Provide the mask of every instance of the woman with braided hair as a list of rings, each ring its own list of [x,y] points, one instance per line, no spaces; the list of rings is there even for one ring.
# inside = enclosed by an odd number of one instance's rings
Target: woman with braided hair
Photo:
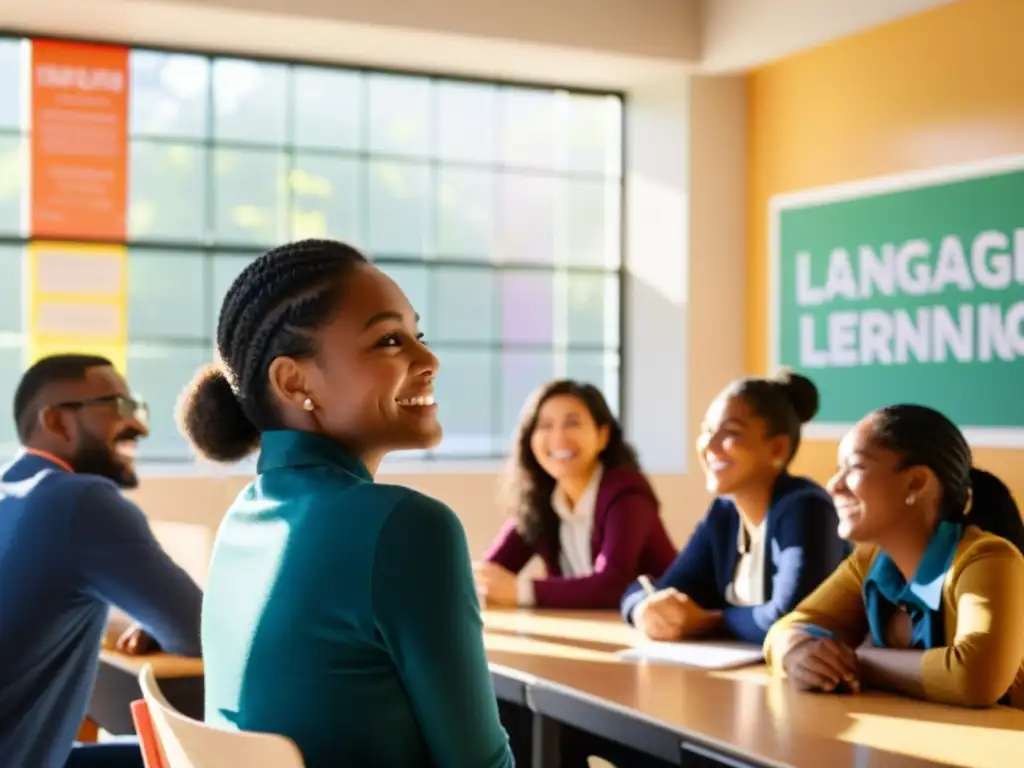
[[[374,482],[379,463],[390,451],[433,447],[442,438],[432,394],[438,362],[419,334],[417,315],[398,286],[351,247],[338,242],[310,240],[274,248],[250,263],[233,283],[222,305],[217,330],[218,363],[201,371],[183,394],[179,412],[180,426],[199,454],[218,461],[238,461],[259,448],[258,474],[231,505],[218,533],[205,594],[202,624],[207,721],[219,727],[282,734],[296,742],[308,767],[434,765],[499,768],[513,765],[507,737],[500,724],[482,640],[481,620],[464,532],[454,513],[446,505],[407,488]]]
[[[1003,704],[1024,709],[1024,529],[1019,510],[1007,487],[995,476],[972,467],[972,453],[960,429],[939,412],[920,405],[895,405],[875,411],[860,422],[840,443],[838,470],[829,485],[840,518],[839,535],[861,546],[814,592],[770,630],[765,642],[766,657],[775,670],[803,689],[832,692],[877,687],[936,702],[973,707]]]

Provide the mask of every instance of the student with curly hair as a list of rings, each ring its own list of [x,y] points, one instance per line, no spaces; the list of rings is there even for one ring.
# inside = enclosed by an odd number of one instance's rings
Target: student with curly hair
[[[640,469],[635,451],[624,439],[621,428],[600,391],[590,384],[558,379],[542,386],[528,399],[515,435],[507,479],[510,519],[476,569],[477,590],[490,606],[515,605],[554,608],[614,608],[628,584],[642,573],[660,574],[671,562],[675,550],[665,530],[654,491]],[[542,557],[548,573],[541,579],[517,575],[534,555]]]

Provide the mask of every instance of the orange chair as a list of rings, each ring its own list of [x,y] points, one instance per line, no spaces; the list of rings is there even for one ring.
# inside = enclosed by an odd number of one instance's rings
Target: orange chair
[[[146,701],[141,699],[132,702],[130,708],[137,736],[138,736],[143,757],[145,768],[168,768]]]

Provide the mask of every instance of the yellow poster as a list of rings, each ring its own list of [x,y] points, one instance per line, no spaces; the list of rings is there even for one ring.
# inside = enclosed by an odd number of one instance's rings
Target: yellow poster
[[[127,337],[127,249],[120,245],[94,245],[47,242],[35,242],[29,245],[26,291],[28,340],[26,366],[46,355],[71,352],[101,355],[110,359],[121,373],[126,375]]]

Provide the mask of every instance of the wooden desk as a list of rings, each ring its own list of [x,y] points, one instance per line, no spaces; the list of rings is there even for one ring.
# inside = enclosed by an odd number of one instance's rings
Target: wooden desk
[[[877,692],[848,696],[799,693],[781,681],[772,679],[763,666],[720,673],[617,660],[615,653],[642,640],[614,614],[601,612],[485,611],[485,641],[496,676],[506,667],[534,679],[529,696],[531,706],[547,717],[619,740],[665,759],[681,760],[680,745],[686,743],[697,757],[709,752],[739,765],[802,768],[864,768],[933,768],[940,765],[964,768],[1001,768],[1024,750],[1024,712],[1003,708],[968,710],[914,701]]]
[[[128,705],[142,696],[138,683],[139,672],[147,664],[152,664],[163,693],[178,710],[191,717],[203,719],[203,660],[160,653],[132,656],[110,649],[102,649],[100,653],[100,667],[87,714],[88,719],[111,734],[126,735],[135,733]]]
[[[599,733],[673,762],[696,766],[709,752],[717,765],[725,758],[735,767],[840,768],[1003,768],[1024,751],[1024,712],[1007,708],[968,710],[931,704],[878,693],[843,696],[799,693],[770,676],[763,666],[718,673],[618,660],[615,653],[643,641],[634,630],[622,624],[617,614],[605,612],[488,611],[484,613],[485,639],[497,696],[504,701],[534,710],[542,717]],[[146,663],[153,664],[165,693],[179,699],[178,707],[195,717],[202,717],[202,661],[161,654],[135,657],[104,649],[93,704],[104,698],[113,703],[96,711],[90,706],[90,718],[112,733],[132,733],[126,702],[139,697],[137,674]],[[691,754],[680,755],[685,743]]]
[[[100,659],[101,663],[137,676],[148,663],[153,665],[155,676],[160,680],[165,680],[170,678],[195,677],[203,675],[203,661],[200,659],[163,653],[157,653],[137,656],[126,654],[115,650],[105,649],[100,651]]]

